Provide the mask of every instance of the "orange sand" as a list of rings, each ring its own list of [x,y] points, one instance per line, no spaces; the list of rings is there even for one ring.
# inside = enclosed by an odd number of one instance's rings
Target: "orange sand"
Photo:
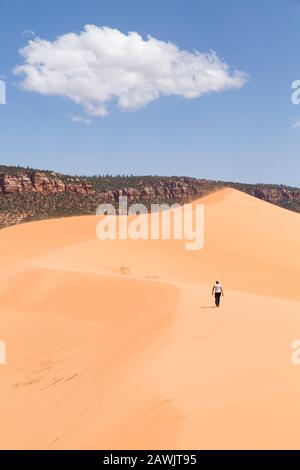
[[[300,337],[300,261],[299,250],[300,216],[228,188],[205,198],[205,248],[199,252],[185,251],[183,241],[99,241],[95,235],[97,217],[80,217],[25,224],[0,231],[0,339],[7,343],[7,365],[0,367],[0,449],[165,449],[220,449],[300,448],[298,425],[300,418],[300,367],[291,364],[291,343]],[[211,285],[219,277],[226,292],[220,309],[212,308]],[[130,267],[130,275],[120,274],[120,266]]]

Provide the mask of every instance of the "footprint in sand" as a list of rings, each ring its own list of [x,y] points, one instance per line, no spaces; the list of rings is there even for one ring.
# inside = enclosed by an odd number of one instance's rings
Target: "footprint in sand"
[[[159,276],[153,275],[146,275],[145,278],[149,280],[158,280],[159,278]]]
[[[121,266],[120,269],[121,274],[126,275],[130,275],[131,272],[129,267],[125,266]]]

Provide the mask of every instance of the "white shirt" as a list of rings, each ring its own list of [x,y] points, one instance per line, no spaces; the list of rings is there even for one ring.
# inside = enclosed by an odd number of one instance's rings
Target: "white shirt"
[[[219,284],[215,284],[214,286],[215,290],[215,293],[221,293],[221,291],[222,287],[220,283]]]

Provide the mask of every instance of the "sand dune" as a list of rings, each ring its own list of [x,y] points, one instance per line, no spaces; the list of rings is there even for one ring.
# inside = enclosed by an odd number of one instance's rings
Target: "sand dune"
[[[300,293],[297,283],[300,273],[299,240],[300,216],[234,190],[227,189],[201,199],[205,206],[205,245],[202,251],[186,251],[181,240],[98,240],[95,233],[98,217],[78,217],[25,224],[0,231],[0,339],[7,343],[7,365],[0,367],[0,448],[4,449],[199,448],[300,448],[297,426],[300,418],[298,399],[300,388],[300,368],[291,363],[291,342],[300,337]],[[221,279],[226,293],[220,309],[213,308],[211,286],[217,277]],[[121,274],[121,266],[129,267],[127,275]]]

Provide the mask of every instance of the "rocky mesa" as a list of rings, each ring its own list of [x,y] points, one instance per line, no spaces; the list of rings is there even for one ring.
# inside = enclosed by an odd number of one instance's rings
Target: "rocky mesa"
[[[189,202],[226,187],[234,188],[266,201],[300,213],[300,189],[286,186],[265,184],[245,184],[233,182],[214,181],[189,177],[135,176],[123,176],[99,175],[87,177],[77,176],[69,176],[50,171],[44,171],[14,167],[0,166],[0,228],[28,221],[77,215],[85,215],[94,214],[99,204],[104,203],[111,203],[117,207],[120,196],[127,196],[129,203],[136,202],[143,203],[149,206],[156,203],[181,204]]]
[[[69,192],[84,194],[93,194],[94,192],[93,188],[89,183],[77,181],[74,179],[70,178],[64,181],[54,172],[49,175],[42,172],[31,172],[16,174],[10,174],[0,173],[0,193],[4,194],[25,193],[32,193],[32,192],[44,194],[51,194]]]

